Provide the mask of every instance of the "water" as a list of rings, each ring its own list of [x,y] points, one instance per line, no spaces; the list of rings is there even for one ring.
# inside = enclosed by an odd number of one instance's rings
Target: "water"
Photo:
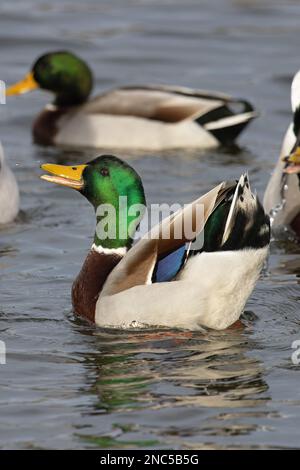
[[[30,121],[49,99],[44,93],[36,92],[10,101],[0,109],[0,138],[20,184],[22,201],[22,213],[18,222],[0,231],[0,337],[7,345],[7,365],[0,368],[0,448],[167,448],[178,449],[211,448],[299,447],[300,395],[299,386],[299,367],[291,364],[292,342],[300,338],[299,289],[300,247],[290,241],[273,243],[270,262],[247,305],[242,327],[206,334],[165,331],[120,332],[97,329],[72,316],[70,302],[70,287],[91,242],[94,222],[92,209],[80,195],[66,189],[55,187],[39,180],[39,162],[81,162],[94,155],[40,148],[31,144]],[[86,58],[95,71],[97,91],[127,83],[171,83],[223,91],[251,99],[262,113],[240,140],[241,151],[167,152],[160,156],[151,154],[120,155],[131,161],[144,180],[148,202],[188,202],[223,179],[238,177],[246,168],[261,197],[279,150],[281,141],[290,118],[289,91],[291,77],[299,67],[299,36],[300,6],[298,1],[255,0],[188,0],[48,1],[3,2],[0,8],[1,78],[9,84],[22,77],[37,56],[49,50],[69,48]]]

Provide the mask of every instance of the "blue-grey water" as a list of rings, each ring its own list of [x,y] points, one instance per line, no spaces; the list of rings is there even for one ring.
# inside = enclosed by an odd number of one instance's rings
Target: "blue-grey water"
[[[300,401],[299,368],[291,362],[292,342],[300,339],[299,287],[300,246],[291,242],[273,243],[269,263],[248,303],[241,327],[206,334],[165,331],[102,331],[73,317],[70,302],[70,287],[91,243],[94,221],[92,209],[80,194],[39,181],[41,161],[83,162],[95,154],[45,149],[32,144],[30,130],[32,119],[51,97],[40,91],[17,98],[11,98],[0,109],[0,137],[21,189],[22,211],[19,221],[0,230],[0,339],[7,345],[7,365],[0,365],[0,448],[161,448],[182,449],[257,448],[299,448]],[[279,151],[284,131],[290,120],[290,80],[300,66],[299,41],[300,3],[296,0],[42,0],[2,1],[0,8],[1,79],[11,83],[21,78],[39,54],[56,49],[71,49],[84,57],[92,66],[96,79],[95,87],[98,92],[117,85],[140,83],[169,83],[222,91],[246,98],[255,103],[262,114],[240,138],[240,151],[177,152],[128,154],[118,154],[130,160],[142,177],[149,202],[187,202],[226,178],[236,178],[247,168],[253,185],[261,196]]]

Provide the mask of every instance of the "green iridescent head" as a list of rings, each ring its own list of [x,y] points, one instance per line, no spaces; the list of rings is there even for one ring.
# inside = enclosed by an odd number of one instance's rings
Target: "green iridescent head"
[[[57,51],[45,54],[37,59],[31,70],[22,81],[15,84],[8,88],[6,92],[7,95],[12,95],[25,93],[34,89],[39,88],[49,91],[55,94],[55,99],[54,103],[59,106],[71,106],[80,104],[86,101],[93,87],[93,80],[92,73],[88,65],[80,58],[71,52],[65,51]]]
[[[132,240],[137,227],[144,213],[146,202],[141,178],[131,166],[114,156],[110,155],[103,155],[84,165],[68,166],[49,164],[42,164],[42,168],[52,175],[43,175],[42,179],[73,188],[81,192],[93,206],[96,212],[97,226],[94,241],[96,245],[108,248],[130,247]]]

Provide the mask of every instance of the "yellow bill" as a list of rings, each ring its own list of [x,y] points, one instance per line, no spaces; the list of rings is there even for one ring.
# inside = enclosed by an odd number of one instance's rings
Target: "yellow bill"
[[[30,91],[35,89],[39,87],[38,83],[35,80],[32,72],[29,72],[24,78],[24,79],[7,88],[6,91],[6,95],[8,96],[22,94]]]
[[[283,158],[283,161],[288,164],[287,165],[285,169],[284,167],[284,172],[289,174],[296,173],[300,173],[300,147],[297,147],[295,151],[288,156]]]
[[[40,167],[49,173],[49,175],[42,175],[41,179],[60,185],[69,187],[77,190],[81,190],[84,185],[82,174],[87,165],[69,166],[53,164],[44,164]]]

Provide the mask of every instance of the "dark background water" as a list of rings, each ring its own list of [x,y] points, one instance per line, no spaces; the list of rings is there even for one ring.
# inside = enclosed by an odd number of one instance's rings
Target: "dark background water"
[[[0,366],[0,448],[29,448],[152,447],[180,449],[204,448],[299,447],[300,398],[299,367],[291,363],[292,342],[300,338],[299,288],[300,246],[290,243],[273,243],[270,262],[247,305],[242,328],[210,333],[102,331],[89,326],[71,316],[70,287],[91,242],[94,223],[93,210],[79,194],[49,185],[39,180],[39,163],[46,161],[83,161],[93,155],[39,148],[31,143],[30,127],[32,119],[49,98],[45,93],[38,92],[12,99],[0,108],[0,138],[20,184],[23,210],[20,221],[0,231],[0,339],[7,343],[7,366]],[[171,83],[222,91],[251,99],[262,113],[240,140],[241,151],[169,152],[162,154],[119,155],[130,160],[143,178],[149,202],[187,202],[224,179],[238,177],[246,168],[261,197],[279,150],[283,134],[290,119],[290,80],[300,66],[299,44],[300,6],[299,1],[253,0],[127,0],[45,1],[20,0],[2,2],[0,7],[1,79],[11,83],[23,76],[37,56],[47,51],[64,48],[71,49],[86,58],[94,70],[97,91],[128,83]]]

